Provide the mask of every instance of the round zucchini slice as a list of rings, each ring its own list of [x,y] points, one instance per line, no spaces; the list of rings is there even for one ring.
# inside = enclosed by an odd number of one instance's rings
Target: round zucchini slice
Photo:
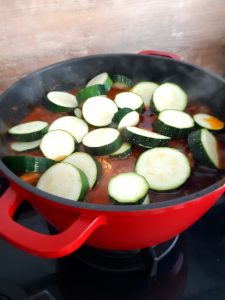
[[[211,115],[203,113],[198,113],[193,116],[195,123],[199,126],[205,128],[209,130],[216,131],[221,130],[224,128],[224,124],[222,121],[215,117]]]
[[[78,106],[78,102],[77,101],[76,96],[73,95],[67,92],[57,91],[51,91],[47,93],[46,98],[45,104],[48,109],[54,112],[69,112],[74,110],[74,108]]]
[[[105,72],[100,74],[99,74],[93,78],[87,83],[86,87],[92,86],[98,84],[99,84],[104,86],[106,91],[108,92],[111,88],[113,84],[113,82],[109,75],[107,75],[109,74]]]
[[[119,108],[123,108],[127,107],[137,111],[138,113],[142,113],[144,109],[144,102],[141,96],[138,95],[132,92],[122,92],[118,94],[117,94],[114,101]]]
[[[134,126],[138,124],[140,120],[140,118],[139,114],[135,111],[129,108],[125,107],[126,108],[122,108],[114,114],[112,121],[112,127],[119,128],[117,129],[122,129],[125,127],[130,126]]]
[[[191,174],[191,170],[189,161],[187,157],[177,149],[170,148],[166,147],[156,148],[148,150],[141,154],[138,159],[135,167],[135,171],[139,174],[145,177],[149,185],[149,188],[154,190],[161,191],[166,191],[176,189],[185,183]]]

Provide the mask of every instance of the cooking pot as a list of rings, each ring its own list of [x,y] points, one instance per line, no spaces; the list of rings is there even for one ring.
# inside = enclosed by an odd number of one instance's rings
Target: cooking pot
[[[126,250],[144,248],[161,243],[175,236],[186,229],[195,222],[215,203],[225,190],[225,176],[222,172],[215,173],[215,183],[200,191],[181,197],[163,202],[154,203],[147,205],[103,205],[72,201],[46,193],[24,182],[7,168],[0,160],[0,171],[8,178],[10,185],[0,199],[0,236],[17,247],[32,254],[42,257],[53,258],[64,256],[74,251],[85,243],[91,246],[105,249],[118,250]],[[1,133],[0,148],[1,157],[8,153],[5,138],[8,128],[20,122],[34,107],[40,103],[48,90],[70,90],[76,86],[81,87],[85,85],[88,79],[102,72],[107,72],[111,74],[123,74],[137,81],[148,80],[159,82],[169,81],[179,84],[188,94],[190,99],[194,99],[209,105],[217,115],[223,119],[222,114],[225,110],[225,80],[202,69],[178,60],[178,56],[163,52],[144,51],[140,54],[118,54],[100,55],[77,58],[61,62],[42,69],[18,81],[3,94],[0,99],[0,129]],[[60,233],[53,235],[48,235],[36,232],[21,225],[14,221],[13,217],[17,209],[25,199],[50,223],[58,229]]]

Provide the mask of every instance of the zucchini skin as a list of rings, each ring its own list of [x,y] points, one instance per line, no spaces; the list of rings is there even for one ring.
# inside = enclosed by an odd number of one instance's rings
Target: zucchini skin
[[[132,153],[132,148],[130,144],[128,143],[126,143],[130,145],[127,145],[127,149],[124,151],[119,153],[115,153],[117,152],[121,149],[120,148],[115,152],[111,153],[110,156],[111,158],[115,158],[116,160],[116,158],[120,159],[124,158],[128,156]],[[121,148],[123,145],[122,143],[122,145]]]
[[[141,146],[147,148],[153,148],[157,147],[166,146],[170,139],[156,139],[139,135],[132,132],[131,132],[125,128],[122,133],[123,137],[124,140],[134,145]]]
[[[90,188],[88,180],[86,175],[83,171],[76,167],[75,167],[79,173],[81,179],[82,185],[81,191],[79,196],[78,201],[83,201],[86,194],[89,188]]]
[[[215,165],[213,164],[206,153],[206,152],[203,145],[202,146],[201,137],[202,131],[200,129],[191,133],[188,137],[188,144],[191,151],[193,155],[195,160],[200,164],[208,167],[211,168],[217,169]]]
[[[67,107],[58,105],[52,102],[48,99],[47,94],[45,97],[45,101],[44,99],[43,104],[49,111],[54,112],[70,112],[74,111],[75,108],[74,107],[72,108]]]
[[[123,75],[118,74],[114,75],[111,78],[113,82],[113,86],[118,87],[115,85],[120,84],[124,85],[124,90],[126,86],[126,88],[130,88],[132,85],[133,84],[131,79]]]
[[[106,89],[105,89],[104,85],[99,84],[93,85],[86,87],[78,92],[76,95],[76,98],[80,106],[83,102],[89,98],[96,96],[102,95],[106,95],[107,93]]]
[[[172,126],[168,125],[163,122],[158,118],[155,122],[154,121],[153,127],[156,132],[169,137],[177,139],[183,138],[188,136],[194,129],[194,127],[186,128],[176,128]]]
[[[47,126],[41,130],[35,132],[29,133],[19,134],[9,133],[9,134],[14,140],[22,142],[29,142],[41,139],[44,135],[48,132],[49,126]]]
[[[55,164],[55,161],[44,157],[24,156],[6,156],[2,158],[2,160],[9,169],[17,174],[22,174],[32,172],[42,173],[44,172],[50,167]]]
[[[113,152],[119,149],[123,142],[121,135],[119,135],[117,139],[111,143],[103,146],[95,147],[90,147],[83,144],[84,147],[86,152],[92,155],[99,156],[111,154]]]

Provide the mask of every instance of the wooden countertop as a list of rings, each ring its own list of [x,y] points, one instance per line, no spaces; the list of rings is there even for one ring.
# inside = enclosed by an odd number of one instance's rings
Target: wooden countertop
[[[134,53],[144,49],[154,49],[171,51],[183,56],[184,60],[209,69],[219,74],[225,74],[225,2],[221,0],[124,0],[85,0],[81,1],[67,0],[62,1],[58,0],[31,0],[27,1],[19,0],[0,0],[0,68],[1,72],[0,81],[0,93],[22,76],[54,62],[80,56],[99,53],[129,52]]]

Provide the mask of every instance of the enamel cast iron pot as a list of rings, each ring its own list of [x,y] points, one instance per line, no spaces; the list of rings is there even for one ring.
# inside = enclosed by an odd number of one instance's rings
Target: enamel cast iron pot
[[[214,184],[196,193],[164,202],[154,203],[147,205],[101,205],[72,201],[48,194],[24,182],[12,172],[0,160],[0,171],[10,180],[10,186],[0,198],[0,236],[15,246],[27,252],[41,257],[54,258],[64,256],[76,250],[83,244],[105,249],[118,250],[126,250],[144,248],[161,243],[175,236],[186,229],[195,222],[215,203],[225,190],[225,179],[222,174],[216,175]],[[43,98],[48,90],[70,90],[76,86],[80,87],[85,86],[87,80],[102,72],[107,72],[111,74],[123,74],[137,81],[149,80],[157,82],[169,81],[179,84],[188,94],[190,99],[198,100],[212,107],[214,112],[223,119],[221,113],[225,111],[225,80],[219,77],[201,69],[180,61],[177,56],[162,52],[143,51],[139,54],[124,54],[100,55],[73,59],[55,64],[38,71],[18,81],[3,94],[0,99],[0,153],[1,157],[7,154],[7,149],[5,141],[5,136],[8,128],[20,122]],[[61,232],[55,235],[45,235],[26,228],[14,221],[13,217],[18,207],[25,199],[51,223]]]

